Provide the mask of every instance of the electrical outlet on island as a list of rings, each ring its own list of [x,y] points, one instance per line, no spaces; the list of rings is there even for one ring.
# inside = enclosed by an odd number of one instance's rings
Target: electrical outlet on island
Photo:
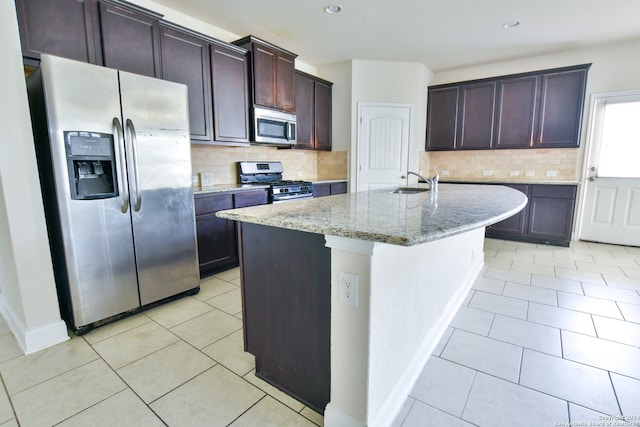
[[[350,273],[340,272],[339,281],[339,290],[340,302],[344,304],[353,306],[354,307],[358,307],[358,276]]]

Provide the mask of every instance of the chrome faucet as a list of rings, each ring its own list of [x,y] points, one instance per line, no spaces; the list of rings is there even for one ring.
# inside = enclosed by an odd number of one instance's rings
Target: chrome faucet
[[[408,170],[407,175],[414,175],[429,185],[429,190],[432,192],[437,192],[438,187],[439,175],[436,167],[434,165],[434,168],[435,174],[433,178],[427,178],[415,172],[409,171]]]

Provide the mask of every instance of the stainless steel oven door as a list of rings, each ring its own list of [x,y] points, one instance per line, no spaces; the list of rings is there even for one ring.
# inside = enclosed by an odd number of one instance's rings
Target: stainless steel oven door
[[[306,199],[311,198],[314,196],[310,193],[306,193],[308,194],[295,194],[281,195],[273,196],[272,199],[272,204],[277,204],[279,203],[292,201]]]

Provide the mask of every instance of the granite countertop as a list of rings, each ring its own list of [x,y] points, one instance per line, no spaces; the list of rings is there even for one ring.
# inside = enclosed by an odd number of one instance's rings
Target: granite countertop
[[[439,192],[432,194],[428,191],[415,194],[394,194],[389,192],[394,188],[379,189],[283,203],[220,211],[217,216],[227,219],[309,232],[405,246],[410,246],[447,237],[489,225],[507,218],[521,210],[527,202],[526,196],[519,191],[503,186],[487,185],[439,184]],[[411,186],[429,188],[425,184]]]

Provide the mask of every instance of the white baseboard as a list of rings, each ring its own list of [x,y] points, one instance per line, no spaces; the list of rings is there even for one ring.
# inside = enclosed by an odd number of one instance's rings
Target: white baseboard
[[[56,321],[46,325],[41,326],[35,329],[28,330],[22,321],[7,304],[1,293],[0,295],[0,312],[6,321],[18,344],[25,354],[30,354],[65,341],[69,339],[67,328],[63,320]]]

